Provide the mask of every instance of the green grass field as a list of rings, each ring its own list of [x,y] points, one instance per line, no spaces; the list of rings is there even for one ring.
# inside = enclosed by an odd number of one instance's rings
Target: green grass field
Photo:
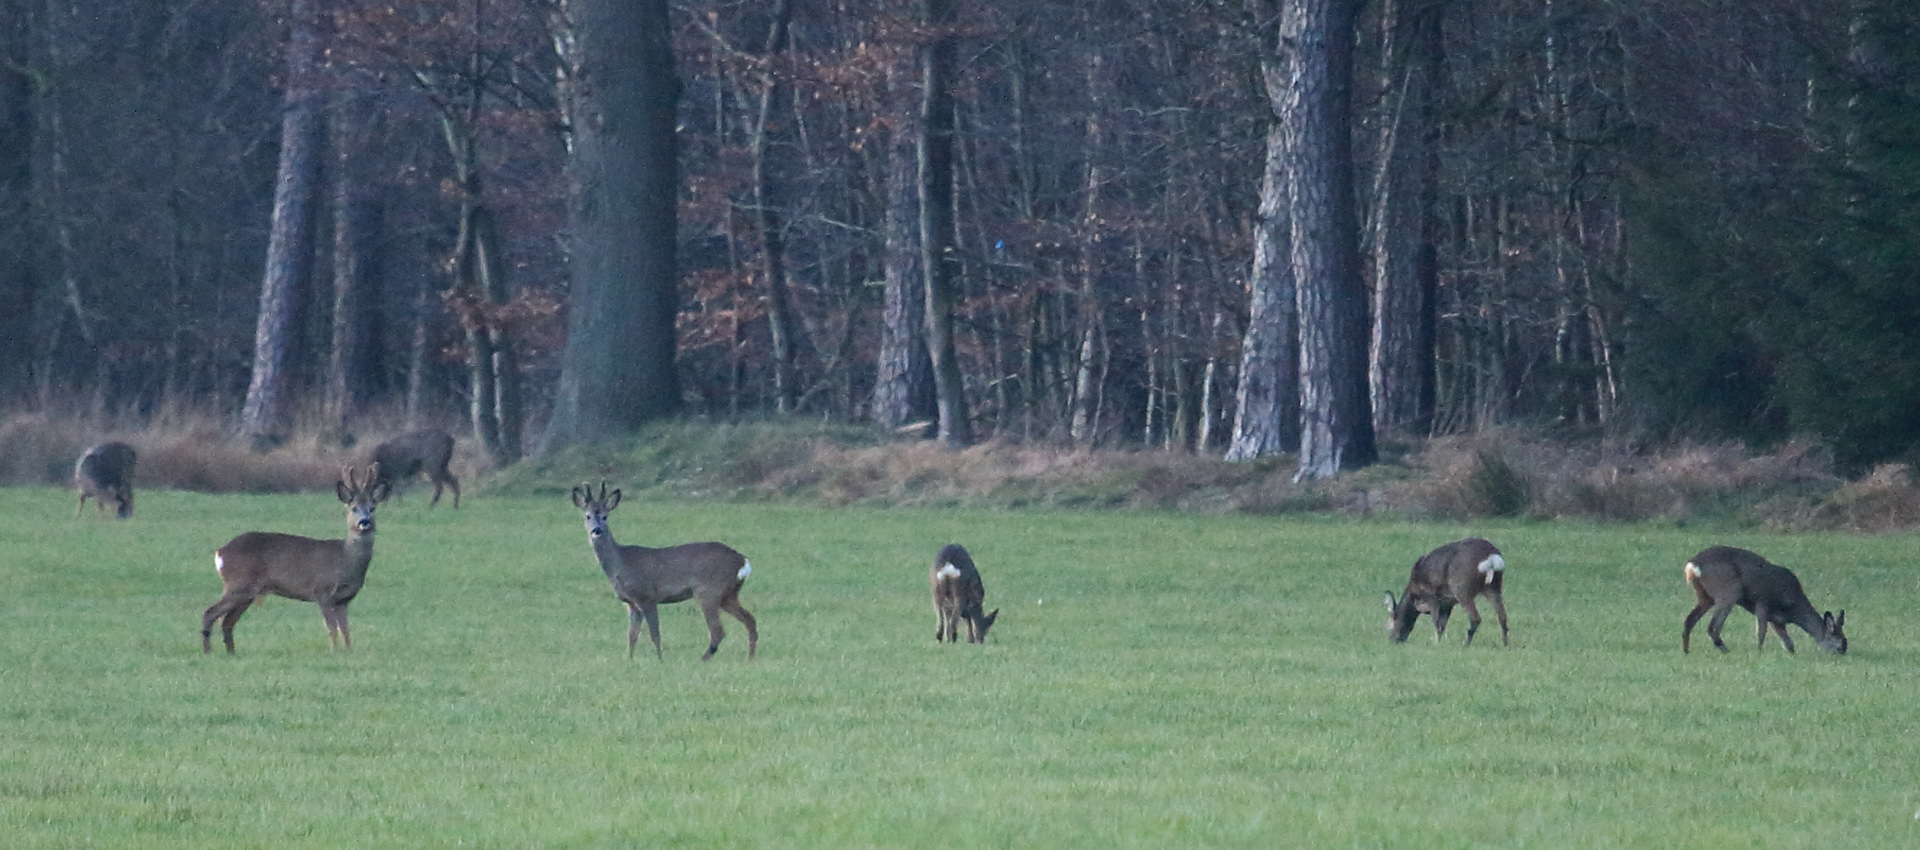
[[[700,663],[706,632],[690,603],[663,608],[664,661],[625,655],[625,609],[612,597],[567,497],[476,497],[429,511],[419,490],[380,509],[380,539],[365,591],[351,607],[356,652],[330,653],[316,606],[272,599],[240,621],[237,656],[200,654],[198,616],[220,593],[210,552],[243,529],[339,536],[343,510],[328,496],[223,496],[144,491],[134,520],[76,519],[66,491],[10,488],[0,503],[0,843],[12,848],[675,847],[1352,847],[1903,847],[1920,841],[1920,646],[1911,617],[1914,536],[1718,534],[1688,529],[1511,523],[1468,526],[1145,514],[885,511],[627,501],[611,517],[622,543],[730,542],[756,566],[742,598],[761,623],[760,657],[749,664],[737,622],[713,661]],[[1679,565],[1710,542],[1748,546],[1799,572],[1817,606],[1848,611],[1850,655],[1753,649],[1753,618],[1737,611],[1726,628],[1732,654],[1679,652],[1679,623],[1692,604]],[[1381,598],[1428,547],[1469,534],[1487,535],[1507,552],[1514,645],[1502,649],[1492,622],[1463,650],[1464,614],[1438,647],[1424,618],[1407,645],[1387,644]],[[970,547],[1001,615],[988,646],[935,645],[925,570],[941,543]]]

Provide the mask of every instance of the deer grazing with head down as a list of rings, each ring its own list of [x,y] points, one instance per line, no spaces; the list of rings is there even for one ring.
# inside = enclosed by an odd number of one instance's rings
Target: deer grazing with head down
[[[1390,614],[1387,629],[1392,642],[1404,642],[1421,613],[1431,615],[1435,628],[1435,643],[1440,641],[1455,604],[1465,607],[1469,617],[1469,627],[1463,647],[1470,645],[1482,621],[1474,600],[1483,596],[1492,602],[1501,628],[1503,646],[1508,641],[1508,623],[1502,597],[1505,562],[1498,549],[1485,539],[1469,538],[1444,545],[1421,557],[1413,567],[1407,587],[1397,599],[1390,591],[1384,599]]]
[[[1736,604],[1757,616],[1758,648],[1763,648],[1769,626],[1775,631],[1790,655],[1795,649],[1785,627],[1788,623],[1800,626],[1822,649],[1839,654],[1847,652],[1848,642],[1843,630],[1844,613],[1819,612],[1808,599],[1798,578],[1788,569],[1772,564],[1755,553],[1734,547],[1714,546],[1700,552],[1683,567],[1683,577],[1696,594],[1697,604],[1683,622],[1683,653],[1690,652],[1690,634],[1697,621],[1711,609],[1707,631],[1715,646],[1724,653],[1729,650],[1720,637],[1723,623]]]
[[[370,468],[362,482],[350,468],[335,485],[338,499],[347,506],[347,538],[323,540],[273,532],[245,532],[215,552],[215,565],[225,592],[202,616],[203,653],[211,653],[211,627],[220,619],[227,653],[234,653],[233,629],[243,613],[262,594],[272,594],[292,599],[317,603],[327,626],[330,645],[352,651],[346,606],[361,591],[373,552],[375,507],[389,495],[390,485]]]
[[[938,619],[936,641],[957,642],[960,621],[966,622],[968,643],[983,643],[988,632],[996,620],[999,609],[983,614],[984,587],[979,574],[967,550],[957,544],[949,544],[940,551],[931,568],[930,577],[934,608]]]
[[[391,484],[409,481],[422,474],[426,475],[435,487],[429,507],[437,505],[444,486],[453,490],[453,507],[458,508],[461,495],[459,482],[448,469],[454,448],[454,439],[446,431],[435,429],[422,429],[398,436],[375,446],[372,461],[384,482]]]
[[[80,495],[75,517],[83,511],[86,500],[92,496],[103,513],[109,498],[115,503],[115,516],[123,519],[131,516],[134,506],[132,477],[136,461],[136,450],[125,442],[106,442],[87,448],[76,464],[72,479]]]
[[[615,594],[629,608],[629,657],[633,656],[641,624],[644,620],[658,658],[662,658],[657,606],[693,599],[699,604],[709,630],[709,645],[701,660],[711,659],[725,636],[719,615],[723,610],[741,622],[748,632],[750,660],[757,650],[757,625],[754,617],[742,606],[738,594],[752,570],[747,560],[732,548],[717,542],[693,543],[661,548],[616,544],[608,526],[608,514],[620,503],[621,491],[616,488],[609,493],[604,481],[596,496],[590,484],[572,489],[572,501],[581,510],[595,557],[611,584]]]

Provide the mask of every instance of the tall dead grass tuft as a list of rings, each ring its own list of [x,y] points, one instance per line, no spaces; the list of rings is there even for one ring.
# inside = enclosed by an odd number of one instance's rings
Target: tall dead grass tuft
[[[1906,464],[1879,465],[1861,479],[1845,483],[1813,511],[1813,524],[1819,527],[1867,532],[1886,532],[1920,525],[1920,488],[1916,488],[1910,468]]]

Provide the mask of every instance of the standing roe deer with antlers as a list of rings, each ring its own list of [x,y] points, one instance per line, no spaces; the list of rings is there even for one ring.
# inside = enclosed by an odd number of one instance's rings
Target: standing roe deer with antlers
[[[132,476],[136,462],[136,450],[125,442],[106,442],[87,448],[76,464],[73,479],[80,496],[75,517],[80,515],[89,496],[95,497],[98,508],[104,511],[109,498],[116,504],[115,515],[123,519],[131,516],[134,506]]]
[[[752,570],[747,560],[732,548],[717,542],[691,543],[659,549],[615,543],[608,526],[608,514],[620,503],[621,491],[615,488],[610,494],[604,481],[596,497],[590,484],[572,489],[572,501],[582,512],[594,554],[618,598],[630,608],[629,657],[633,655],[642,621],[646,624],[658,658],[662,658],[657,606],[693,599],[700,605],[709,630],[709,645],[701,660],[711,659],[725,636],[718,613],[724,610],[747,628],[750,660],[757,650],[757,625],[754,617],[741,605],[738,594]]]
[[[957,544],[949,544],[942,549],[934,561],[930,574],[934,609],[938,618],[936,641],[958,642],[958,625],[963,619],[967,625],[968,643],[983,643],[988,631],[996,620],[999,609],[983,615],[984,586],[967,550]]]
[[[372,461],[384,482],[391,483],[409,481],[424,473],[434,485],[434,493],[429,506],[435,506],[441,497],[443,485],[453,491],[453,506],[458,509],[461,495],[459,483],[449,469],[455,441],[446,431],[435,429],[422,429],[398,436],[380,444],[373,450]]]
[[[1808,599],[1798,578],[1788,569],[1772,564],[1752,551],[1716,545],[1700,552],[1683,567],[1683,577],[1696,593],[1697,605],[1685,618],[1683,629],[1683,653],[1690,652],[1690,634],[1697,621],[1710,610],[1714,611],[1706,629],[1715,646],[1724,653],[1729,650],[1720,637],[1723,623],[1736,604],[1757,616],[1758,648],[1762,648],[1770,625],[1790,654],[1795,650],[1785,627],[1788,623],[1800,626],[1822,649],[1844,655],[1849,644],[1843,632],[1844,614],[1820,613]]]
[[[317,603],[326,623],[331,647],[352,649],[346,606],[361,590],[373,551],[375,507],[389,496],[390,485],[379,477],[377,469],[368,469],[365,481],[357,480],[353,470],[348,468],[336,485],[336,496],[347,506],[348,536],[344,539],[321,540],[273,532],[245,532],[215,552],[215,565],[224,586],[223,596],[202,615],[203,653],[211,653],[210,635],[213,621],[221,619],[227,653],[234,653],[233,629],[241,615],[260,595],[269,593],[292,599]]]
[[[1504,560],[1497,547],[1484,539],[1470,538],[1443,545],[1422,557],[1413,566],[1408,584],[1399,598],[1387,591],[1385,601],[1390,614],[1387,629],[1392,642],[1404,642],[1421,613],[1431,614],[1435,628],[1435,643],[1440,641],[1455,603],[1464,606],[1469,616],[1469,629],[1463,646],[1470,646],[1482,620],[1474,602],[1476,597],[1485,596],[1492,602],[1501,628],[1503,646],[1508,640],[1508,622],[1502,599]]]

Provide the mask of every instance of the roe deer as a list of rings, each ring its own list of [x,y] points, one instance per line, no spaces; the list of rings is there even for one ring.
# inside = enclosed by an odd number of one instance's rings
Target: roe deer
[[[1795,649],[1785,627],[1788,623],[1800,626],[1822,649],[1844,655],[1849,643],[1843,632],[1844,614],[1820,613],[1811,603],[1793,572],[1771,563],[1755,553],[1734,547],[1714,546],[1700,552],[1683,566],[1683,577],[1696,593],[1697,605],[1685,618],[1683,630],[1683,653],[1690,652],[1690,634],[1697,621],[1711,609],[1713,613],[1706,629],[1715,646],[1724,653],[1729,650],[1720,637],[1724,622],[1735,604],[1756,615],[1759,648],[1763,648],[1768,629],[1771,625],[1790,654]]]
[[[963,619],[967,625],[968,643],[983,643],[988,631],[997,619],[998,609],[983,615],[984,586],[968,552],[959,544],[949,544],[940,551],[931,568],[930,577],[934,607],[938,619],[936,641],[958,642],[958,625]]]
[[[130,517],[134,508],[132,476],[136,462],[136,450],[125,442],[106,442],[87,448],[76,464],[72,479],[80,495],[75,517],[80,515],[89,496],[94,497],[99,508],[103,513],[109,498],[115,503],[115,515],[122,519]]]
[[[373,469],[367,470],[366,481],[358,481],[352,469],[346,469],[336,485],[336,496],[347,505],[348,536],[343,539],[320,540],[275,532],[245,532],[215,552],[215,565],[225,592],[202,616],[203,653],[211,653],[210,636],[213,622],[220,618],[227,653],[234,653],[233,628],[243,613],[260,595],[269,593],[297,600],[317,602],[327,626],[330,646],[352,649],[346,606],[361,590],[374,548],[374,508],[389,495],[390,485]]]
[[[738,594],[752,570],[747,560],[731,547],[713,541],[658,548],[616,544],[608,526],[607,516],[620,502],[621,490],[608,491],[604,481],[596,497],[590,484],[574,488],[571,500],[582,511],[592,550],[616,595],[630,609],[629,658],[633,655],[642,621],[646,624],[658,658],[662,658],[657,606],[693,599],[700,605],[709,630],[709,645],[701,660],[711,659],[725,636],[718,613],[724,610],[747,628],[750,660],[757,650],[757,625],[754,617],[741,605]]]
[[[1435,628],[1435,643],[1440,641],[1455,603],[1464,606],[1469,616],[1469,627],[1464,645],[1469,647],[1482,621],[1474,602],[1476,597],[1485,596],[1492,602],[1501,628],[1503,645],[1508,641],[1508,622],[1502,599],[1504,560],[1497,547],[1484,539],[1470,538],[1443,545],[1422,557],[1413,566],[1408,584],[1398,600],[1389,591],[1384,598],[1390,614],[1387,629],[1392,642],[1404,642],[1421,613],[1431,614]]]
[[[372,460],[382,481],[390,484],[409,481],[424,473],[434,485],[434,493],[429,506],[435,506],[441,497],[443,485],[453,491],[453,507],[458,508],[461,494],[459,482],[448,469],[454,447],[454,439],[447,432],[436,429],[423,429],[404,434],[381,443],[373,451]]]

